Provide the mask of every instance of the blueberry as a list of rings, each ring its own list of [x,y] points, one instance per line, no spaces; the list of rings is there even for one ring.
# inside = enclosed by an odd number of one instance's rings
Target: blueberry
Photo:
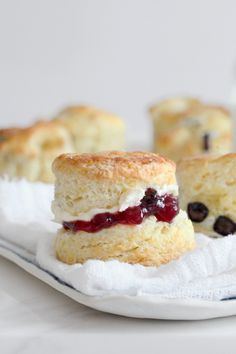
[[[203,135],[203,151],[209,151],[210,149],[210,135],[207,133]]]
[[[198,222],[199,223],[203,221],[208,215],[209,211],[208,209],[203,203],[199,202],[192,202],[194,203],[189,203],[187,207],[187,210],[189,218],[194,222]]]
[[[213,226],[214,231],[223,236],[227,236],[227,235],[235,233],[236,229],[236,225],[230,218],[223,216],[219,216],[216,220]]]
[[[157,198],[157,192],[156,190],[152,188],[148,188],[145,193],[145,195],[141,201],[141,202],[144,206],[144,204],[150,205],[148,204],[153,204],[155,201],[156,196]]]

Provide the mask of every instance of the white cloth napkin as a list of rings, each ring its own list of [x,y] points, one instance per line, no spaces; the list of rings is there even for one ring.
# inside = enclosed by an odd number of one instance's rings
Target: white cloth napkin
[[[0,235],[7,240],[35,254],[37,246],[38,240],[46,237],[48,233],[55,233],[59,226],[50,220],[53,220],[53,215],[51,211],[50,204],[53,197],[54,189],[53,185],[41,183],[31,183],[24,180],[10,181],[6,178],[0,178]]]
[[[82,265],[66,265],[56,259],[53,245],[56,231],[58,226],[51,221],[53,217],[50,208],[53,191],[53,186],[37,183],[31,183],[24,181],[14,181],[0,180],[0,233],[5,239],[18,245],[36,254],[37,263],[43,268],[81,292],[91,296],[120,295],[152,295],[171,298],[195,298],[209,300],[219,300],[236,296],[236,235],[217,239],[212,239],[200,234],[196,234],[198,246],[196,250],[187,253],[179,259],[161,267],[146,267],[139,265],[132,265],[113,260],[107,262],[91,260]]]

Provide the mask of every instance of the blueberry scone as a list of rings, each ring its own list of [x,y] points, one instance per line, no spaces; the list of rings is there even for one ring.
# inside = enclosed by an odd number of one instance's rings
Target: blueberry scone
[[[236,232],[236,200],[235,196],[236,184],[236,154],[232,153],[221,156],[206,156],[191,158],[187,158],[180,161],[177,170],[177,176],[180,188],[180,204],[183,209],[187,211],[189,217],[192,221],[194,225],[195,231],[200,232],[213,237],[227,236]]]
[[[232,121],[229,112],[224,108],[217,106],[209,105],[192,98],[177,98],[162,101],[150,109],[150,113],[152,117],[154,132],[154,151],[164,155],[176,161],[186,156],[195,156],[200,154],[213,153],[229,153],[232,149]]]
[[[54,161],[53,168],[56,177],[55,188],[55,197],[52,206],[56,221],[62,225],[58,233],[55,246],[58,259],[69,264],[82,263],[90,259],[108,260],[114,259],[133,264],[138,263],[149,266],[157,266],[168,262],[178,257],[188,250],[192,250],[195,246],[193,227],[185,212],[179,209],[178,198],[178,189],[175,176],[175,164],[171,161],[153,153],[135,152],[104,152],[93,154],[63,154]]]

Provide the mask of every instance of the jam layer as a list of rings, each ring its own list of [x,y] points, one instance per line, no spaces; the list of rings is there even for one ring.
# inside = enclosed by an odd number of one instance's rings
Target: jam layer
[[[138,206],[130,207],[125,210],[121,212],[111,213],[107,212],[98,214],[96,215],[89,221],[78,220],[69,222],[63,222],[63,226],[65,230],[69,230],[73,232],[83,231],[91,233],[97,232],[103,229],[112,227],[117,224],[134,225],[141,224],[144,218],[151,216],[155,216],[158,222],[159,221],[170,223],[179,212],[179,208],[178,201],[177,197],[171,194],[158,195],[156,189],[148,188],[145,193],[145,195]]]

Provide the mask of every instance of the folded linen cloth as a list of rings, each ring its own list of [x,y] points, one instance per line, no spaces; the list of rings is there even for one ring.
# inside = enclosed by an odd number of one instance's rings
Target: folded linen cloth
[[[95,260],[88,261],[84,264],[68,265],[56,260],[54,246],[55,233],[58,226],[51,221],[53,217],[50,208],[51,200],[53,196],[53,186],[37,183],[32,183],[24,181],[9,181],[2,179],[0,183],[0,234],[7,240],[16,244],[29,251],[36,253],[36,261],[38,265],[81,292],[91,296],[124,295],[141,296],[146,294],[170,298],[195,298],[207,300],[219,300],[236,296],[236,235],[217,239],[212,239],[200,234],[196,234],[197,248],[178,259],[160,267],[145,267],[141,265],[131,265],[114,260],[106,262]]]

